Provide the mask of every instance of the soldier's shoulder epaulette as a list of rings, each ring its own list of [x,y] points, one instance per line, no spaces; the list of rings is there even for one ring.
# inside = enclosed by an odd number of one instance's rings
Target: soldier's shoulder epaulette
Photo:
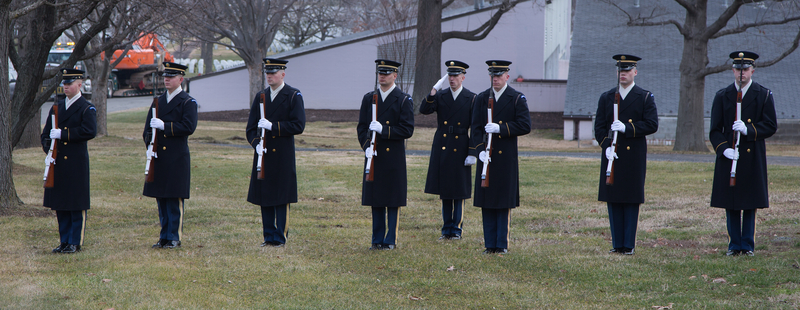
[[[728,87],[724,88],[723,88],[717,91],[716,94],[718,95],[722,95],[726,92],[727,88]]]

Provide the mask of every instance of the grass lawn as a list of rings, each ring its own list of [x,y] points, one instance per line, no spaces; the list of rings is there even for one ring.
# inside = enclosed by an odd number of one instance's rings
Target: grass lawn
[[[192,138],[192,197],[187,199],[183,247],[175,250],[151,250],[160,230],[154,199],[142,196],[145,147],[140,135],[146,110],[109,114],[109,136],[90,140],[92,207],[88,214],[84,251],[69,256],[49,253],[59,240],[54,212],[40,206],[43,192],[41,182],[43,152],[36,148],[14,151],[14,182],[25,205],[0,216],[0,234],[5,242],[0,250],[0,309],[240,309],[245,308],[306,309],[400,309],[653,309],[654,305],[679,309],[795,309],[800,307],[800,167],[769,166],[771,208],[757,212],[756,257],[724,257],[727,243],[723,210],[708,208],[714,164],[649,162],[645,202],[641,208],[636,256],[607,255],[610,245],[606,204],[596,201],[600,159],[520,158],[521,206],[513,211],[509,255],[483,255],[480,209],[467,206],[464,217],[464,240],[438,241],[441,218],[439,197],[423,193],[428,157],[408,156],[408,206],[401,210],[398,248],[392,251],[368,251],[371,229],[369,207],[359,206],[363,157],[362,152],[297,152],[299,203],[292,204],[289,219],[289,240],[285,248],[262,248],[260,209],[246,202],[253,149],[201,143],[244,144],[244,123],[201,122]],[[296,138],[298,147],[358,149],[354,123],[308,123],[306,133]],[[521,139],[522,150],[600,151],[596,148],[559,139],[550,132],[537,132]],[[429,149],[434,129],[418,129],[408,143],[410,149]],[[798,147],[781,146],[781,154],[797,154]],[[668,152],[667,147],[653,147],[654,152]]]

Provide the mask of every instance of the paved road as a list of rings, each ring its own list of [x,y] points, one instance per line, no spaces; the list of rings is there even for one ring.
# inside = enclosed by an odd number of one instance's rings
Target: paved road
[[[107,113],[109,113],[127,110],[135,108],[148,107],[152,102],[152,97],[146,96],[142,96],[140,97],[122,97],[112,98],[108,99],[107,104]],[[46,102],[42,107],[42,111],[41,124],[43,125],[46,120],[47,114],[54,102]]]

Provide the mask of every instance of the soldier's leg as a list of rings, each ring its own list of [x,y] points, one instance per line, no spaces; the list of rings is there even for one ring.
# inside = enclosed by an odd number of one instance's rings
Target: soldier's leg
[[[385,236],[386,228],[386,207],[372,207],[372,244],[383,244]]]
[[[726,213],[727,227],[729,238],[729,244],[728,251],[742,251],[742,234],[741,215],[741,211],[739,210],[726,209]]]
[[[162,198],[156,198],[158,209],[159,221],[161,226],[160,235],[160,239],[164,240],[168,240],[168,228],[169,220],[168,203],[168,199]]]
[[[398,235],[399,223],[399,219],[400,207],[389,207],[387,208],[388,227],[388,231],[386,236],[384,240],[384,246],[391,245],[393,246],[397,244],[396,240]]]
[[[275,207],[276,225],[276,230],[275,241],[282,244],[285,244],[288,236],[287,231],[287,221],[289,209],[289,204],[283,204]]]
[[[741,243],[742,251],[754,251],[755,243],[754,239],[756,222],[755,224],[757,209],[753,209],[751,210],[744,210],[742,216],[742,222],[741,236],[742,240]]]
[[[74,245],[78,245],[82,246],[84,237],[85,230],[86,210],[82,210],[80,211],[68,211],[70,216],[71,225],[69,235],[69,240],[67,243]]]
[[[497,221],[496,246],[494,247],[501,249],[508,249],[508,242],[510,234],[511,211],[510,207],[505,209],[495,209]]]
[[[276,211],[274,206],[261,206],[262,223],[264,240],[267,243],[271,243],[279,241],[275,239],[278,230],[275,223],[276,221]]]
[[[453,228],[453,206],[454,200],[450,199],[442,199],[442,211],[443,225],[440,233],[444,236],[448,236],[452,234]]]
[[[635,245],[638,222],[639,209],[639,204],[624,204],[623,210],[624,214],[624,235],[622,247],[629,249],[634,249]]]
[[[451,230],[454,237],[460,237],[462,233],[463,209],[464,202],[463,198],[458,200],[454,200],[453,215],[453,229]]]
[[[485,208],[481,208],[482,212],[482,216],[484,236],[485,248],[491,250],[497,248],[497,215],[494,209]]]
[[[612,248],[617,249],[622,249],[624,246],[623,237],[624,239],[624,210],[618,204],[609,202],[607,204],[608,208],[608,212],[610,225],[610,229],[612,240]]]
[[[71,220],[70,211],[56,211],[59,234],[60,238],[60,242],[63,244],[68,244],[70,235],[72,221]]]
[[[167,230],[167,240],[177,241],[181,241],[184,211],[184,198],[171,198],[166,200],[166,211],[168,219]]]

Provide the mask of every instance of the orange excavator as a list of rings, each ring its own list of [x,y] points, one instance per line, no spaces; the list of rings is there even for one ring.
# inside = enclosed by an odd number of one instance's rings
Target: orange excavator
[[[174,62],[174,58],[158,39],[156,34],[146,34],[132,44],[132,48],[128,51],[121,61],[115,66],[113,71],[116,75],[120,85],[120,89],[114,92],[114,96],[132,96],[151,95],[154,90],[158,91],[157,87],[163,88],[163,85],[159,82],[157,74],[153,74],[161,69],[162,61]],[[123,51],[118,50],[114,52],[111,61],[112,63],[118,59]]]

